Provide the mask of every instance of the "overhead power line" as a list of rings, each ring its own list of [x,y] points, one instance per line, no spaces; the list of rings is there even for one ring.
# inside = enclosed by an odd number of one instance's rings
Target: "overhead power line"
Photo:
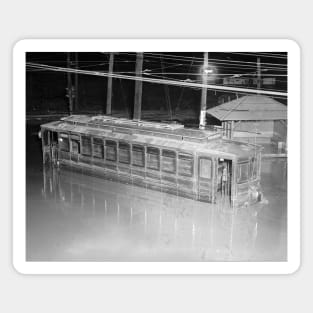
[[[182,56],[170,54],[154,53],[150,53],[148,52],[144,54],[148,56],[149,57],[158,57],[161,55],[164,59],[185,60],[189,61],[195,58],[196,62],[203,63],[202,58],[198,57],[190,56]],[[255,62],[251,61],[236,60],[224,59],[220,57],[218,58],[210,58],[210,62],[213,61],[217,61],[241,64],[255,64]],[[281,66],[288,66],[285,64],[277,63],[261,62],[262,65]],[[260,56],[260,55],[260,54],[248,54],[246,55],[252,56],[256,55]],[[262,54],[261,56],[265,57],[268,57],[268,55],[264,55]],[[280,58],[284,58],[280,56],[282,55],[277,55]],[[271,55],[274,56],[276,55]]]
[[[276,54],[272,53],[273,54],[267,53],[257,53],[253,52],[249,53],[235,52],[230,52],[233,54],[243,55],[252,56],[259,56],[269,58],[270,58],[287,59],[287,55],[280,54]]]
[[[287,97],[287,92],[279,92],[273,91],[261,90],[250,88],[240,88],[223,86],[217,85],[196,83],[184,81],[178,81],[167,79],[160,79],[141,77],[104,72],[92,71],[82,70],[71,68],[58,67],[42,64],[27,62],[27,67],[39,69],[45,69],[57,72],[76,73],[85,75],[89,75],[116,78],[128,80],[139,80],[145,82],[178,86],[182,86],[198,88],[205,88],[213,90],[220,90],[232,92],[245,93],[254,93],[267,95]]]

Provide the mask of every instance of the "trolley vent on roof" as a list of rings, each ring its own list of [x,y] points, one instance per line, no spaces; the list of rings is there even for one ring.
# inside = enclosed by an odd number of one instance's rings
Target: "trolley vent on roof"
[[[117,118],[109,116],[94,116],[94,117],[83,115],[73,115],[68,117],[62,118],[63,123],[73,124],[81,126],[85,126],[91,128],[96,128],[106,130],[110,130],[113,132],[133,135],[137,134],[156,137],[179,140],[188,142],[203,143],[208,141],[222,136],[212,131],[202,131],[191,129],[185,129],[183,124],[170,124],[145,121],[136,121],[123,118]]]
[[[74,115],[62,118],[63,121],[68,122],[84,123],[90,126],[95,125],[99,126],[106,125],[119,126],[117,125],[129,127],[148,128],[153,128],[169,130],[183,129],[185,125],[179,124],[169,124],[156,122],[144,121],[136,121],[123,118],[118,118],[104,115],[98,116],[89,117],[85,115]]]

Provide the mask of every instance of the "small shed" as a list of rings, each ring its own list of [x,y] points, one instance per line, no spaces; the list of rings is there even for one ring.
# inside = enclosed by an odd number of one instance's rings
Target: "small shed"
[[[207,124],[221,126],[225,137],[237,140],[242,141],[260,144],[274,144],[282,148],[285,146],[287,137],[287,106],[270,97],[261,95],[248,95],[222,104],[207,110]]]

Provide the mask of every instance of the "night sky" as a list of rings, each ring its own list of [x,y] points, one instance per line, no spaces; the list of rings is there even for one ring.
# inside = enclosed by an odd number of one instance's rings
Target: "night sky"
[[[257,58],[260,57],[262,78],[275,78],[275,85],[262,85],[261,89],[271,90],[283,92],[287,92],[287,54],[283,52],[259,52],[255,53],[247,52],[209,52],[209,68],[213,72],[208,79],[209,84],[223,85],[223,77],[256,78],[257,66]],[[47,70],[36,69],[27,67],[26,76],[27,115],[62,113],[68,113],[69,107],[69,102],[66,89],[68,84],[68,78],[67,73],[55,72]],[[190,53],[172,52],[145,52],[144,57],[142,77],[201,83],[203,70],[203,52]],[[188,110],[193,110],[196,115],[200,108],[201,89],[176,86],[170,86],[143,82],[142,111],[160,111],[172,114],[177,111]],[[70,74],[74,86],[77,78],[77,99],[74,103],[74,113],[84,113],[99,114],[105,112],[107,88],[107,77],[102,77],[78,74],[75,79],[75,74]],[[112,113],[122,112],[126,117],[131,117],[134,100],[135,81],[113,78],[113,84]],[[70,52],[70,67],[88,71],[109,72],[109,53],[101,52],[88,52],[80,53]],[[52,53],[48,52],[36,53],[28,52],[25,61],[61,67],[67,67],[67,53],[63,52]],[[129,75],[135,75],[136,53],[132,52],[114,53],[114,73]],[[213,107],[219,104],[224,99],[229,100],[233,99],[238,95],[229,92],[208,90],[207,107]],[[287,105],[287,99],[281,98],[275,99]],[[236,86],[234,87],[257,88],[251,84],[247,86]]]

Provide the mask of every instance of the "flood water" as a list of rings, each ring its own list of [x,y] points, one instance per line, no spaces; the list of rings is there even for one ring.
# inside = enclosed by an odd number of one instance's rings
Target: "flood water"
[[[156,191],[106,180],[63,169],[42,166],[40,143],[34,131],[28,129],[27,134],[26,182],[27,186],[26,225],[26,261],[287,261],[287,207],[286,164],[285,159],[264,159],[262,166],[262,187],[268,203],[257,209],[251,208],[239,211],[235,214],[218,206],[187,199]]]

